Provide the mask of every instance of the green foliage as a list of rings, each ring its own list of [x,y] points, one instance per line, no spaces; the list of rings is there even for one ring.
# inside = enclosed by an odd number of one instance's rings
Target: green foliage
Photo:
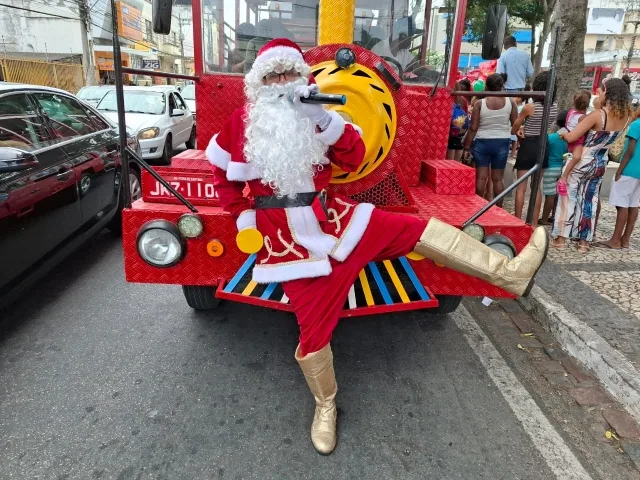
[[[508,14],[510,19],[517,18],[531,27],[535,27],[544,21],[544,9],[540,0],[505,0],[500,3],[507,5]],[[485,25],[487,10],[491,4],[497,3],[497,0],[478,0],[468,5],[466,18],[469,25],[469,32],[477,41],[481,40]],[[508,33],[510,29],[508,25],[507,29]]]

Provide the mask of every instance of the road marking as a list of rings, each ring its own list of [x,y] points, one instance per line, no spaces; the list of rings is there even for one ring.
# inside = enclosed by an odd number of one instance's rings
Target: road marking
[[[523,386],[486,335],[464,307],[460,306],[451,316],[457,325],[463,332],[466,340],[507,402],[547,464],[559,480],[590,480],[590,476]]]

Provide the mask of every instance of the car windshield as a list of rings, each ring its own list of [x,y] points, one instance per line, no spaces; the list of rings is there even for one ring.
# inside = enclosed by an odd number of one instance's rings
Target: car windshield
[[[195,100],[195,86],[193,85],[187,85],[180,92],[184,100]]]
[[[139,90],[124,91],[125,113],[137,113],[159,115],[165,113],[165,94],[158,92],[150,92]],[[116,91],[110,91],[100,102],[97,106],[98,110],[109,112],[117,112]]]
[[[78,92],[77,97],[85,101],[92,101],[99,102],[109,90],[107,88],[93,87],[85,87]]]

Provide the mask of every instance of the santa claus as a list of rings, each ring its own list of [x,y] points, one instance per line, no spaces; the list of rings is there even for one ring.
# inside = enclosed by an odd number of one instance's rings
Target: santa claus
[[[335,399],[337,391],[330,340],[351,286],[368,262],[397,258],[413,251],[444,266],[485,280],[517,295],[526,294],[546,256],[548,241],[544,228],[537,229],[520,255],[511,260],[451,226],[433,218],[428,222],[415,217],[389,213],[339,195],[325,194],[331,175],[331,162],[348,172],[357,171],[366,151],[359,126],[345,122],[341,116],[318,105],[300,101],[317,90],[299,47],[287,39],[276,39],[266,44],[259,52],[250,72],[245,77],[247,104],[234,112],[207,147],[207,157],[213,166],[216,187],[222,205],[236,220],[239,237],[259,238],[253,280],[259,283],[280,282],[295,311],[300,329],[299,344],[294,355],[317,402],[311,429],[311,439],[318,453],[329,454],[335,448],[337,415]],[[249,196],[242,195],[247,184]]]

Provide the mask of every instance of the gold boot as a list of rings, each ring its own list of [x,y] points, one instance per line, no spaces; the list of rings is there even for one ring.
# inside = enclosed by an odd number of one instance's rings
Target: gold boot
[[[311,353],[302,358],[300,356],[300,346],[298,345],[295,356],[303,372],[308,385],[315,399],[316,404],[315,413],[311,428],[311,437],[314,447],[320,454],[327,455],[333,451],[336,445],[336,425],[337,413],[335,399],[337,388],[333,365],[333,357],[330,345],[327,345],[319,351]]]
[[[456,228],[432,217],[415,248],[415,252],[437,263],[452,269],[484,280],[509,292],[519,296],[527,296],[533,284],[533,278],[543,263],[547,254],[549,242],[547,233],[544,227],[538,227],[533,233],[529,242],[517,257],[511,260]]]

